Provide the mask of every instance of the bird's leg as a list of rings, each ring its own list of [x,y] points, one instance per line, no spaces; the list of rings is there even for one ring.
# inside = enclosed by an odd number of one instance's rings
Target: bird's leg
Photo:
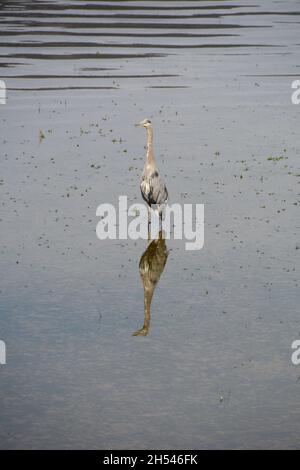
[[[148,241],[151,240],[151,209],[148,205],[147,207],[148,211]]]
[[[162,211],[159,207],[159,232],[162,232]]]

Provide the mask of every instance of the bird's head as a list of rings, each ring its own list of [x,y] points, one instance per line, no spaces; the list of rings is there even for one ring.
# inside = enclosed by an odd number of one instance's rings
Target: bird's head
[[[150,127],[151,127],[151,121],[149,119],[145,119],[143,120],[139,123],[134,126],[139,127],[143,127],[147,129]]]

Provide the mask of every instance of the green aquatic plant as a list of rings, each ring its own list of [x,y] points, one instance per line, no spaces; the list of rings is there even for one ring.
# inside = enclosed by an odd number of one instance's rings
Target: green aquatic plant
[[[269,161],[278,161],[283,160],[289,158],[287,157],[282,156],[274,157],[270,156],[266,159]]]

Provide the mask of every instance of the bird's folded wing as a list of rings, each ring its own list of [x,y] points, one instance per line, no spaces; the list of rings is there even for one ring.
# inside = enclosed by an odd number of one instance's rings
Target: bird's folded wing
[[[145,201],[149,204],[158,204],[160,205],[166,203],[168,198],[168,193],[164,182],[161,176],[160,176],[156,170],[149,178],[144,178],[141,183],[141,189],[142,195]]]

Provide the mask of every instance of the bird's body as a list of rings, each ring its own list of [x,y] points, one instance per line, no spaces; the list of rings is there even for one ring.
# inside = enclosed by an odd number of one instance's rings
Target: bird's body
[[[149,217],[148,221],[150,225],[151,215],[151,210],[152,206],[157,206],[157,208],[161,223],[162,217],[162,211],[164,206],[168,200],[168,192],[166,186],[157,166],[154,156],[153,149],[153,131],[151,123],[147,118],[138,125],[138,126],[147,128],[147,148],[146,159],[143,171],[141,184],[140,185],[142,197],[147,204]]]
[[[155,205],[162,206],[167,203],[168,198],[168,194],[167,189],[162,178],[159,173],[157,167],[150,167],[145,165],[140,186],[142,196],[146,203],[150,206]]]

